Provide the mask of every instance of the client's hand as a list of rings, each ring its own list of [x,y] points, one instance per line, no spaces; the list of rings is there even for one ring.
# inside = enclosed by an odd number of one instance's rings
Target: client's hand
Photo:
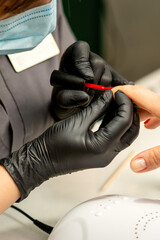
[[[153,129],[159,126],[160,126],[160,95],[157,94],[141,86],[137,85],[133,86],[128,85],[124,86],[120,86],[113,88],[113,93],[114,93],[119,89],[123,91],[135,104],[139,106],[139,110],[140,120],[142,121],[146,120],[144,123],[145,127],[149,129]],[[156,169],[156,168],[160,167],[160,146],[158,146],[144,151],[140,153],[133,158],[131,162],[131,169],[135,172],[141,173]]]

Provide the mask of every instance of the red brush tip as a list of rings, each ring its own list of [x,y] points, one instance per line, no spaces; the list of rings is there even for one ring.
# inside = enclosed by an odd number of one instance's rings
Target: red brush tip
[[[86,88],[90,88],[100,90],[106,90],[114,88],[112,87],[105,87],[101,85],[98,85],[89,83],[85,83],[84,85]]]

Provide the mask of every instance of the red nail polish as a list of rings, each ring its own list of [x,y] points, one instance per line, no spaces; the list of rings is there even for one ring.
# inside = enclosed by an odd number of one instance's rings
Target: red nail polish
[[[143,123],[146,124],[152,119],[148,119]]]

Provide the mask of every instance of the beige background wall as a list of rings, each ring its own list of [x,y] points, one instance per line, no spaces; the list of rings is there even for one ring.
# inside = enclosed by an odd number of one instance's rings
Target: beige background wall
[[[103,0],[105,9],[104,14],[102,18],[102,54],[113,67],[123,75],[130,80],[135,80],[152,71],[160,67],[160,0]]]

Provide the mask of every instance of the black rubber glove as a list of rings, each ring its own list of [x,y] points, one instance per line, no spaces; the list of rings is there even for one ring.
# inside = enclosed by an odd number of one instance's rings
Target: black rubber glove
[[[129,146],[138,135],[139,127],[139,120],[138,115],[133,113],[133,106],[130,100],[123,92],[119,91],[116,94],[117,115],[107,124],[105,122],[105,116],[102,126],[98,131],[94,132],[90,131],[90,126],[100,117],[110,114],[107,110],[113,99],[111,91],[106,91],[99,99],[78,113],[65,120],[58,122],[47,130],[39,137],[33,141],[26,144],[18,151],[13,153],[10,157],[0,160],[0,164],[2,164],[10,174],[20,190],[21,196],[21,200],[28,196],[31,190],[32,190],[46,180],[52,177],[84,169],[102,167],[107,166],[118,153],[123,149]]]
[[[53,117],[56,121],[64,119],[68,117],[81,110],[81,108],[88,105],[102,94],[103,91],[89,90],[85,93],[84,85],[85,81],[92,83],[101,85],[106,86],[115,86],[120,85],[129,84],[128,81],[121,76],[115,71],[113,70],[111,66],[106,63],[101,57],[91,52],[89,46],[86,42],[78,41],[70,46],[66,51],[62,57],[60,65],[60,72],[54,71],[51,77],[51,85],[55,86],[53,90],[51,105],[51,113]]]

